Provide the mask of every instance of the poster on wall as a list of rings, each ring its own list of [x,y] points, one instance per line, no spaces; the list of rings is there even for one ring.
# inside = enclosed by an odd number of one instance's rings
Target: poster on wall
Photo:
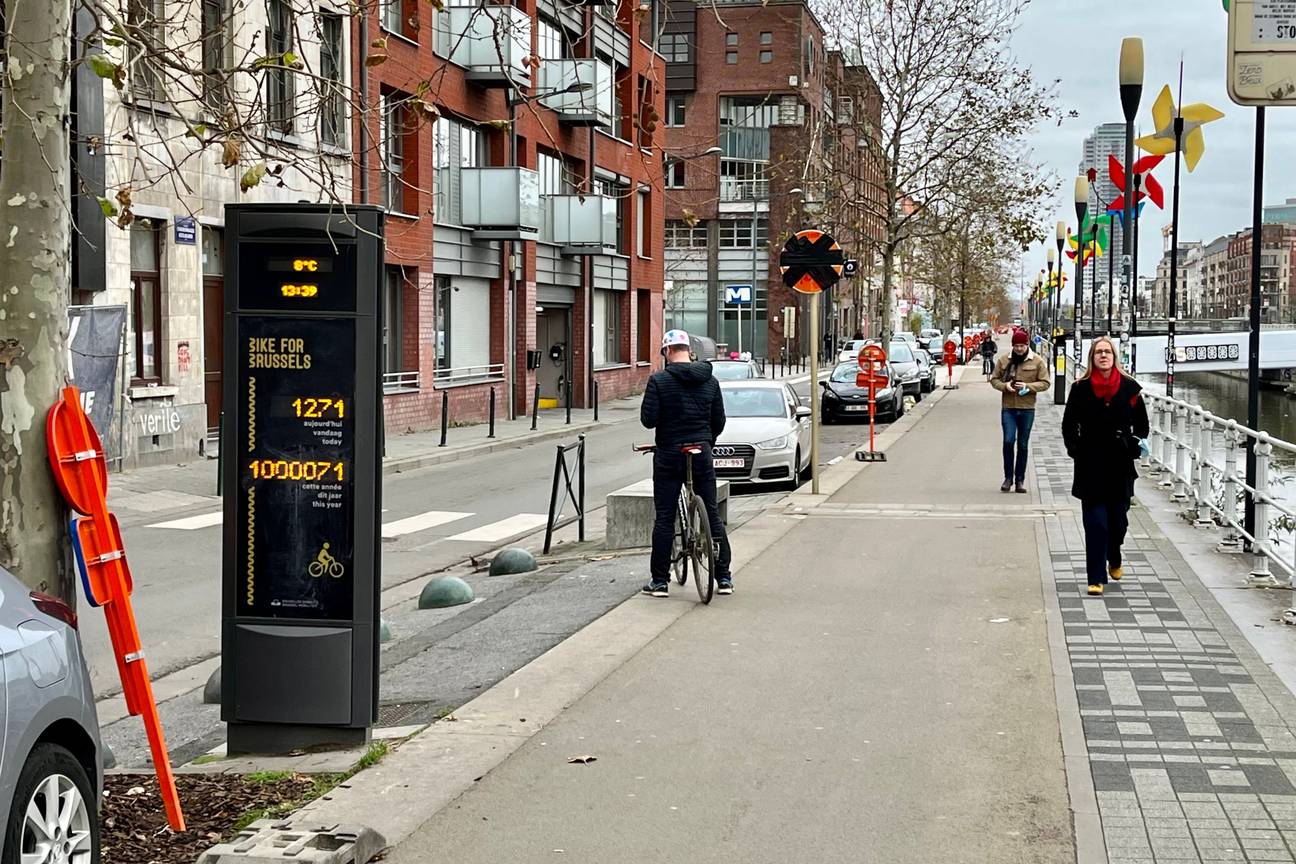
[[[68,364],[71,383],[80,390],[83,408],[95,427],[110,458],[117,457],[118,437],[110,434],[112,426],[127,307],[123,305],[69,306]]]

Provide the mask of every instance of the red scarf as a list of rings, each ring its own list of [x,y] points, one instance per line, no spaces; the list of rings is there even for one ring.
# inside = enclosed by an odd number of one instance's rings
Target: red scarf
[[[1091,384],[1094,395],[1109,405],[1119,390],[1122,378],[1120,373],[1114,366],[1105,379],[1100,371],[1095,370],[1090,377]]]

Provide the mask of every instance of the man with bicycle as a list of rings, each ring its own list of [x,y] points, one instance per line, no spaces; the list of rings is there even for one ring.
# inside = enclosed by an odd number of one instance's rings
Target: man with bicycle
[[[643,587],[643,593],[656,597],[668,597],[672,544],[680,494],[685,478],[685,459],[692,458],[695,491],[705,502],[713,539],[719,548],[716,564],[718,594],[733,594],[733,586],[730,572],[731,548],[717,506],[712,447],[724,428],[726,420],[720,387],[713,375],[710,362],[692,360],[689,335],[683,330],[669,330],[664,336],[661,349],[666,361],[664,369],[650,376],[641,406],[641,421],[644,427],[655,430],[655,450],[653,470],[655,517],[650,568],[651,582]],[[699,445],[702,452],[690,457],[682,452],[684,445]]]

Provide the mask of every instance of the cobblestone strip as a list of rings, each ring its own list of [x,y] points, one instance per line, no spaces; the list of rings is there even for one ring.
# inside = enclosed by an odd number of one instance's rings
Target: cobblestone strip
[[[1296,701],[1255,653],[1144,510],[1134,508],[1124,556],[1125,577],[1101,598],[1087,598],[1082,531],[1078,503],[1068,496],[1073,470],[1060,438],[1061,407],[1045,406],[1039,410],[1031,447],[1040,504],[1057,512],[1046,519],[1051,563],[1110,864],[1169,864],[1173,862],[1296,862]]]

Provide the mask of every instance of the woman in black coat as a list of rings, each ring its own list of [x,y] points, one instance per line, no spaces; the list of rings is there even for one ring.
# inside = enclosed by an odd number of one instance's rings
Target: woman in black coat
[[[1140,385],[1122,371],[1114,342],[1106,337],[1098,337],[1091,346],[1087,371],[1071,388],[1065,409],[1062,427],[1066,451],[1075,462],[1072,495],[1081,500],[1085,535],[1086,565],[1090,595],[1101,595],[1109,576],[1116,582],[1122,577],[1121,550],[1128,526],[1128,515],[1142,442],[1149,435],[1149,423]]]

